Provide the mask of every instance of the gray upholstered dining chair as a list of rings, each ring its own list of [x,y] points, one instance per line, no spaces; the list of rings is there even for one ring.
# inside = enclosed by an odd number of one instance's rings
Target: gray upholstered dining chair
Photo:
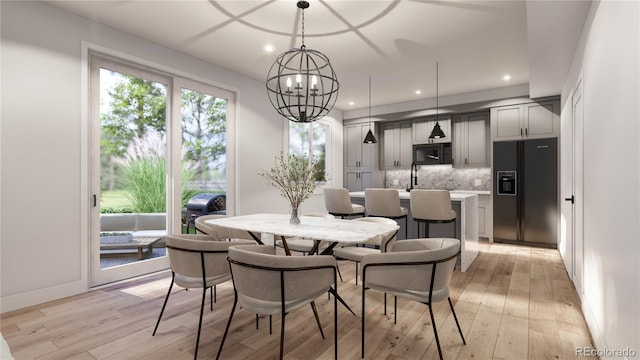
[[[394,189],[370,188],[365,190],[365,208],[367,216],[376,217],[384,217],[392,219],[400,219],[404,218],[405,222],[405,238],[408,238],[408,228],[407,217],[408,213],[407,209],[401,206],[399,194],[398,190]]]
[[[410,205],[412,216],[414,221],[418,222],[418,233],[417,237],[420,237],[420,223],[425,223],[425,237],[429,239],[429,224],[434,223],[453,223],[454,226],[453,237],[456,238],[456,212],[452,209],[450,193],[448,190],[437,190],[415,189],[410,192]]]
[[[455,268],[457,256],[460,251],[460,243],[459,239],[443,238],[422,238],[395,242],[393,249],[389,252],[364,256],[361,261],[362,271],[362,340],[361,347],[362,355],[364,359],[365,341],[365,289],[369,289],[381,291],[400,297],[426,304],[428,307],[440,359],[442,359],[442,353],[432,307],[432,303],[448,300],[455,321],[464,345],[466,343],[455,312],[449,293],[449,284]],[[394,307],[397,314],[397,305],[394,301]]]
[[[345,188],[325,188],[323,191],[325,206],[329,214],[343,218],[346,216],[365,216],[365,207],[361,205],[351,203],[348,190]]]
[[[284,356],[284,336],[286,315],[310,303],[323,340],[324,336],[315,305],[315,299],[326,292],[334,293],[334,346],[335,356],[337,360],[337,301],[339,297],[336,290],[337,276],[337,269],[336,260],[331,256],[290,256],[276,255],[274,247],[266,245],[244,245],[230,247],[228,260],[230,265],[234,287],[234,303],[222,338],[217,356],[219,358],[233,318],[236,307],[239,303],[244,309],[257,314],[264,315],[281,314],[280,359]]]
[[[206,296],[206,290],[211,287],[211,311],[213,309],[215,285],[225,282],[231,279],[230,271],[227,260],[229,246],[241,244],[256,244],[249,240],[239,240],[231,242],[221,241],[217,237],[199,234],[185,234],[177,236],[164,236],[172,273],[172,279],[159,316],[152,335],[155,336],[174,284],[186,288],[203,288],[194,360],[197,357],[203,316],[203,312]]]
[[[334,257],[349,260],[355,262],[355,283],[358,284],[358,267],[359,263],[365,255],[381,253],[391,249],[397,238],[397,230],[394,230],[383,235],[377,236],[366,242],[359,244],[360,246],[351,245],[347,246],[339,246],[333,249],[333,253]],[[394,220],[380,217],[366,217],[353,219],[352,221],[359,221],[381,223],[395,225],[398,223]]]

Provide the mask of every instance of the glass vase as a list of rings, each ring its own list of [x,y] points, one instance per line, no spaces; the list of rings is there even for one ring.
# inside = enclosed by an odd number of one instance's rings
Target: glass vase
[[[300,223],[299,214],[298,205],[291,204],[291,209],[290,224],[298,224]]]

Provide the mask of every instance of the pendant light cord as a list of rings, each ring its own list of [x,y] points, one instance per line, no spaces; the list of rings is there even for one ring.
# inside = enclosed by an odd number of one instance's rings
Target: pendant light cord
[[[304,8],[302,8],[302,17],[301,22],[302,20],[302,26],[301,30],[302,37],[301,35],[302,44],[301,48],[303,48],[305,47],[304,40],[305,27],[304,26]]]
[[[436,122],[438,122],[439,108],[439,84],[439,75],[438,62],[436,62]]]
[[[369,75],[369,107],[368,111],[369,123],[369,129],[371,129],[371,78]]]

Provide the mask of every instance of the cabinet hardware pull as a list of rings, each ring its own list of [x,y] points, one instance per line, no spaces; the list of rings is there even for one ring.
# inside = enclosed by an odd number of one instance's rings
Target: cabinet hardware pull
[[[528,128],[525,128],[525,135],[528,136]]]
[[[523,129],[521,127],[520,131],[522,137],[523,134]]]
[[[568,201],[572,203],[573,205],[575,200],[574,195],[570,196],[572,197],[566,198],[563,200]]]
[[[97,205],[97,197],[94,193],[93,195],[93,207],[96,207]]]

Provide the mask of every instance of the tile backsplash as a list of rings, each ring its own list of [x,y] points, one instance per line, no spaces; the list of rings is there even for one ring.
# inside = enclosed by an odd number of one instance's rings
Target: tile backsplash
[[[437,165],[433,166],[418,166],[418,185],[413,188],[423,188],[453,190],[492,190],[491,177],[491,168],[454,168],[450,165]],[[394,188],[405,189],[409,187],[410,175],[410,170],[386,170],[385,185],[388,188]]]

